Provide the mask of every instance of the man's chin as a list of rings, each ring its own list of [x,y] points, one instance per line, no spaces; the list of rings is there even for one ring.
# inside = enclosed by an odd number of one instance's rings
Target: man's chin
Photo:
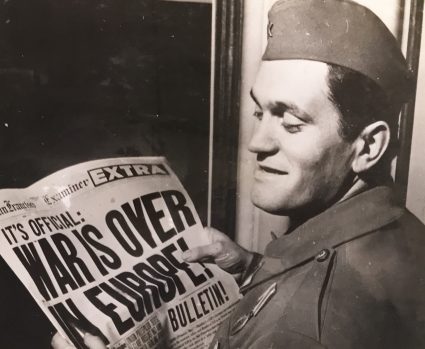
[[[258,208],[268,213],[275,215],[279,215],[288,216],[291,210],[285,202],[280,201],[276,201],[275,198],[271,198],[263,194],[265,193],[257,193],[253,190],[251,193],[251,200],[254,205]]]

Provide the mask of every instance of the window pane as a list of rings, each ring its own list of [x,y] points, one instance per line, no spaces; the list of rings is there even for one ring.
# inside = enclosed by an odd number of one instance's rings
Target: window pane
[[[24,187],[53,172],[79,162],[108,157],[147,155],[165,155],[193,198],[204,223],[206,224],[208,164],[210,84],[211,4],[172,2],[154,0],[30,0],[3,1],[0,13],[0,141],[2,152],[0,167],[0,187]],[[49,324],[35,304],[5,265],[0,263],[0,280],[3,286],[0,293],[3,304],[0,325],[4,335],[2,348],[48,348],[50,343]]]

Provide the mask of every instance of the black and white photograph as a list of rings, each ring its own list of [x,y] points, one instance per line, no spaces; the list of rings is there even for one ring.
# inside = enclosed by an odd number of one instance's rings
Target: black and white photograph
[[[424,0],[3,0],[0,4],[0,208],[0,329],[3,337],[0,348],[11,349],[372,349],[425,348],[425,53]]]

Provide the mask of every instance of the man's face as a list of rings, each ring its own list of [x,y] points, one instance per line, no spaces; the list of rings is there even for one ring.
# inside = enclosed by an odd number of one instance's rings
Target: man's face
[[[251,196],[254,204],[268,212],[291,215],[301,213],[303,209],[323,209],[334,200],[351,171],[354,148],[351,143],[344,141],[338,133],[339,123],[339,112],[328,97],[329,91],[327,80],[328,68],[324,63],[302,60],[262,61],[251,95],[257,104],[254,115],[257,119],[249,150],[257,154],[257,163]]]

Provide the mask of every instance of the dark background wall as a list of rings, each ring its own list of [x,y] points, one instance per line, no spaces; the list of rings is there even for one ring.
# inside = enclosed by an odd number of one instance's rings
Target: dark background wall
[[[179,3],[154,0],[5,0],[0,3],[0,187],[24,187],[53,172],[73,164],[98,158],[143,155],[165,155],[187,188],[204,222],[206,221],[208,158],[211,21],[211,6],[207,4]],[[2,260],[0,264],[0,325],[2,336],[1,348],[49,348],[52,328]]]

